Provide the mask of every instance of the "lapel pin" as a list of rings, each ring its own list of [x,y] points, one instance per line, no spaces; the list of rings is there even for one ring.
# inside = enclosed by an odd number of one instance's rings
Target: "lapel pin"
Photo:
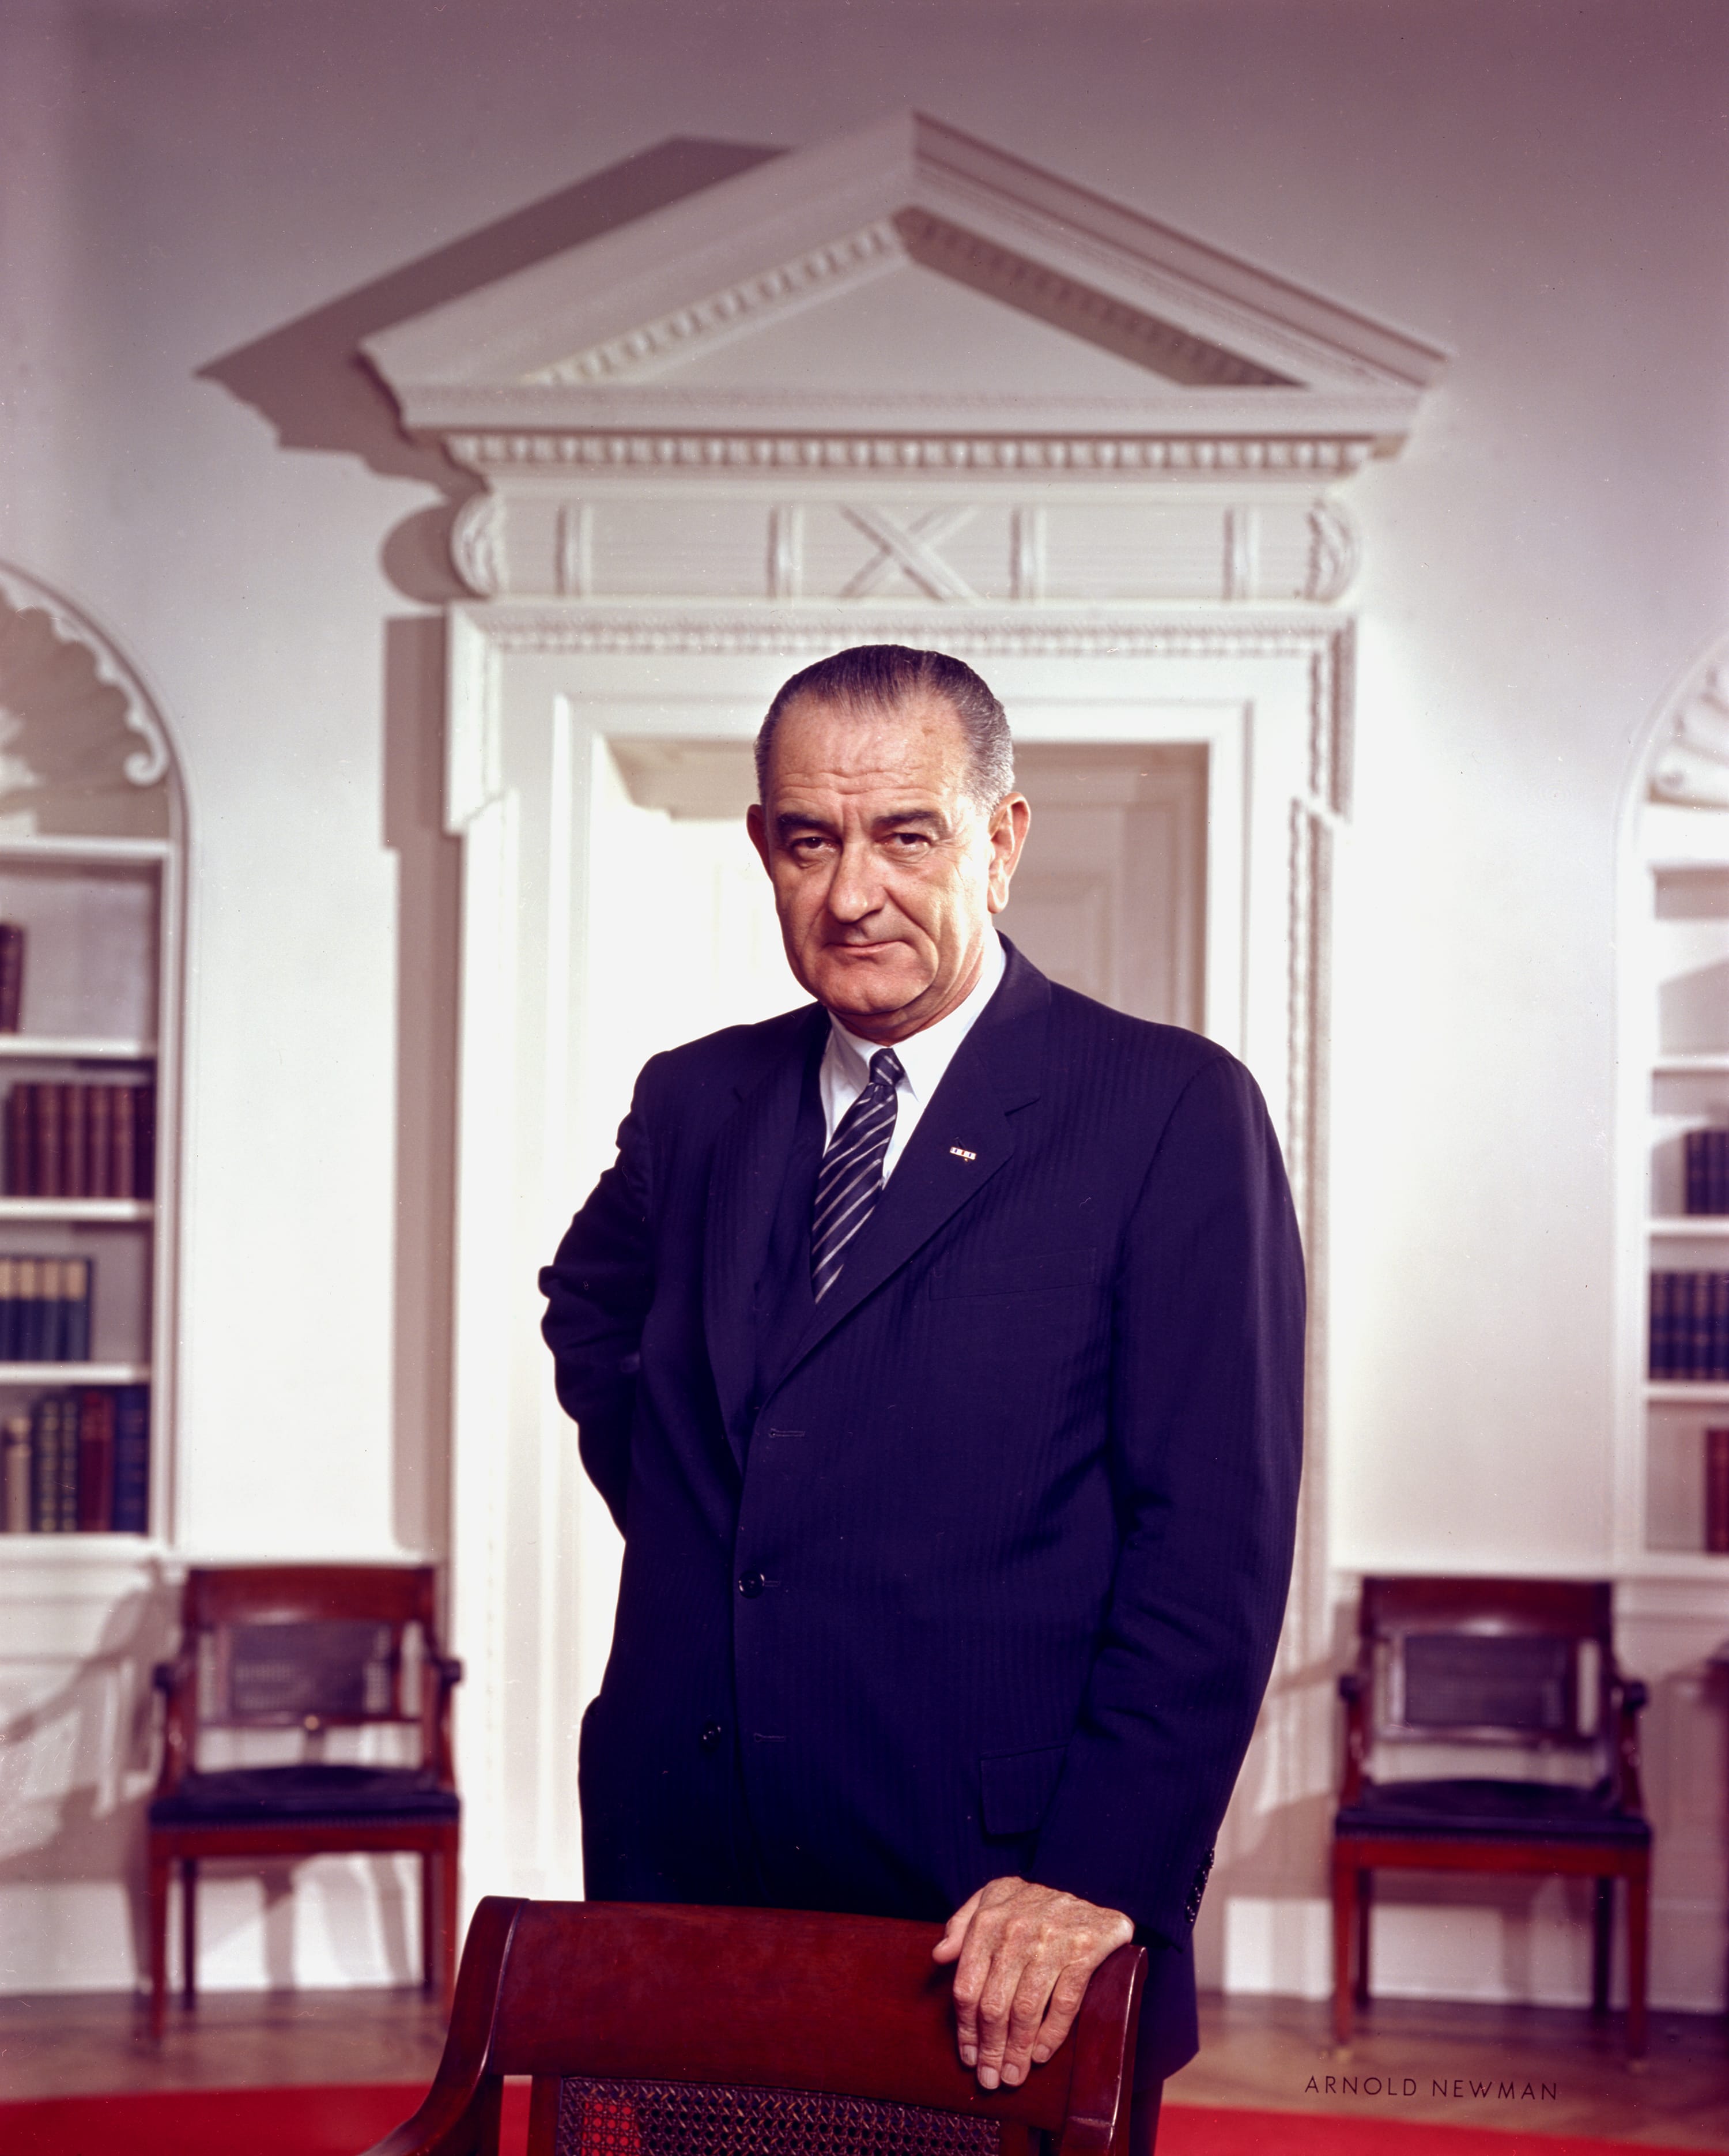
[[[949,1150],[951,1155],[967,1162],[975,1161],[977,1157],[976,1152],[957,1146],[950,1146]]]

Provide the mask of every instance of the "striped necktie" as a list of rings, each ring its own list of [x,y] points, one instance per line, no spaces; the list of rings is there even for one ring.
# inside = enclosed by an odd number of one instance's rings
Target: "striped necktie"
[[[812,1245],[812,1286],[818,1301],[839,1276],[845,1247],[867,1219],[881,1191],[883,1164],[896,1122],[896,1086],[904,1072],[892,1049],[882,1048],[870,1057],[869,1081],[839,1122],[820,1164],[813,1206]]]

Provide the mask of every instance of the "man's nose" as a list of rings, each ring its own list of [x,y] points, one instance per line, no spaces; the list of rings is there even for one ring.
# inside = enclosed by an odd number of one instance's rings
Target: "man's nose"
[[[827,897],[828,910],[837,919],[851,923],[860,920],[876,910],[881,901],[880,883],[872,850],[867,842],[849,841],[842,844]]]

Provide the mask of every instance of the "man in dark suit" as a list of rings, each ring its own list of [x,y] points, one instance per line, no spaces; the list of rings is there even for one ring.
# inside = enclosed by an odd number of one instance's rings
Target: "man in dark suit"
[[[582,1789],[587,1891],[599,1898],[807,1907],[946,1920],[961,2054],[986,2087],[1019,2081],[1062,2041],[1093,1968],[1134,1935],[1152,1948],[1137,2065],[1136,2141],[1150,2149],[1162,2079],[1196,2048],[1190,1928],[1272,1661],[1289,1580],[1301,1443],[1303,1291],[1298,1237],[1275,1139],[1248,1072],[1203,1037],[1131,1019],[1049,982],[993,931],[1029,825],[1000,705],[972,670],[936,654],[872,645],[795,675],[764,721],[750,833],[772,879],[790,965],[815,1004],[655,1056],[642,1072],[618,1152],[542,1276],[559,1394],[626,1545],[612,1659],[582,1730]]]

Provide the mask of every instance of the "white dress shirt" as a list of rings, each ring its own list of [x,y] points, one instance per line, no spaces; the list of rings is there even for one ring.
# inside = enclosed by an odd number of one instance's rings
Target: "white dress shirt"
[[[881,1172],[887,1181],[957,1050],[993,995],[1004,973],[1006,958],[994,927],[988,925],[980,978],[962,1004],[941,1019],[893,1046],[903,1072],[896,1089],[896,1120]],[[838,1124],[869,1081],[869,1060],[880,1045],[853,1035],[831,1012],[829,1036],[819,1073],[820,1095],[825,1118],[825,1146],[832,1141]]]

